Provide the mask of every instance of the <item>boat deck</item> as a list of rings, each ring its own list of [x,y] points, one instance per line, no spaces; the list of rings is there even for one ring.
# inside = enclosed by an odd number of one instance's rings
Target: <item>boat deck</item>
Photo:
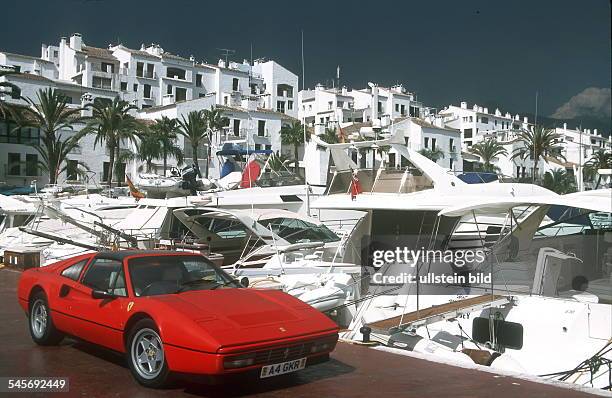
[[[12,270],[0,269],[0,372],[0,376],[45,376],[68,377],[70,392],[56,394],[60,397],[164,397],[169,396],[238,397],[242,396],[259,397],[347,397],[356,398],[376,395],[384,397],[491,397],[500,398],[517,396],[563,398],[593,396],[584,392],[468,369],[451,366],[381,351],[362,346],[339,343],[329,362],[311,367],[288,377],[273,378],[247,383],[237,383],[222,387],[210,387],[191,381],[182,382],[164,390],[152,390],[141,387],[133,379],[121,356],[81,342],[67,339],[58,347],[39,347],[32,342],[28,332],[26,318],[16,301],[16,285],[20,273]],[[38,396],[35,394],[20,394],[24,396]]]
[[[374,331],[377,332],[387,333],[390,329],[402,326],[423,324],[431,322],[436,322],[446,317],[454,317],[463,312],[469,312],[474,310],[480,308],[508,303],[510,298],[498,295],[482,295],[461,300],[454,301],[439,305],[430,307],[374,322],[367,325]]]

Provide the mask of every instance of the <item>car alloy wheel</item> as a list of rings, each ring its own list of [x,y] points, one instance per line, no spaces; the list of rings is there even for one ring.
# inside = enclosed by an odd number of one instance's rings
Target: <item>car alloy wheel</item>
[[[33,304],[30,319],[30,325],[34,336],[39,339],[43,338],[45,334],[47,328],[48,314],[44,300],[39,299]]]
[[[164,353],[161,338],[155,330],[148,328],[142,328],[135,336],[132,341],[131,348],[131,359],[138,375],[145,379],[150,380],[156,378],[162,371],[164,364]]]

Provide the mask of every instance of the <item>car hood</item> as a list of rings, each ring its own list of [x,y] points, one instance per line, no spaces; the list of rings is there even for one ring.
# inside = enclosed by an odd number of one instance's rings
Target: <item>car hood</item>
[[[283,292],[271,290],[239,289],[221,289],[215,290],[188,291],[178,294],[159,296],[153,296],[154,300],[182,316],[186,322],[179,325],[175,323],[167,324],[162,332],[164,339],[178,345],[190,344],[186,347],[191,347],[198,341],[206,347],[205,351],[233,350],[253,344],[304,337],[337,331],[337,325],[320,312],[299,300]],[[194,334],[200,337],[190,341]]]

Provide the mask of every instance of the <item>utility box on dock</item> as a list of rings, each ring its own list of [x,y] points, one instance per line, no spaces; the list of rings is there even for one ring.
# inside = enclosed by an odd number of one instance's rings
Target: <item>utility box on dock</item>
[[[21,269],[26,269],[36,267],[40,267],[40,249],[19,248],[9,250],[4,250],[4,265],[10,266]]]

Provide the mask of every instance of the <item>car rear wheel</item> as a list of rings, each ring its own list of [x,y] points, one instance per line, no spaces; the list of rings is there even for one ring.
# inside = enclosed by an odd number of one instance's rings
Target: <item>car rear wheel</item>
[[[162,341],[155,323],[150,319],[142,319],[135,324],[130,333],[128,341],[128,360],[131,372],[136,380],[141,384],[147,387],[156,388],[164,386],[168,380],[169,372],[165,355]]]
[[[52,320],[46,296],[43,292],[37,292],[32,298],[30,302],[29,321],[29,328],[31,336],[34,342],[40,345],[54,345],[59,343],[63,338],[63,334],[56,329]]]

